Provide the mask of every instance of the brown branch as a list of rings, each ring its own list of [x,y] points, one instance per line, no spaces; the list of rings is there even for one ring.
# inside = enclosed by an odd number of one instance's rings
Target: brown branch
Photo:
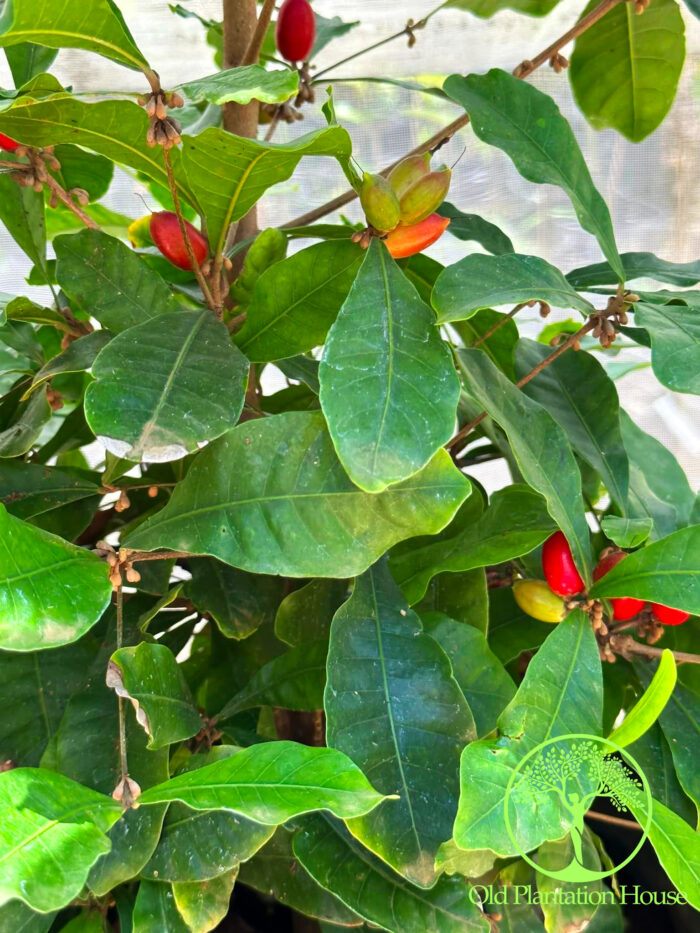
[[[215,312],[219,312],[203,273],[195,255],[189,235],[180,200],[168,150],[163,147],[163,155],[169,186],[175,209],[176,214],[188,257],[198,283],[201,289],[208,307]]]
[[[99,229],[99,225],[80,207],[53,177],[47,171],[47,177],[44,182],[54,195],[59,200],[77,217],[90,229]]]
[[[131,551],[127,548],[122,548],[129,563],[133,563],[141,561],[166,560],[173,559],[190,558],[194,556],[191,552],[187,552],[166,550],[153,552],[147,552]]]
[[[258,62],[260,52],[275,6],[275,0],[264,0],[263,6],[260,12],[255,29],[241,61],[241,65],[249,65]]]
[[[522,78],[527,77],[556,54],[561,47],[582,33],[596,22],[618,3],[626,0],[602,0],[601,4],[580,20],[561,37],[530,61],[524,62],[515,69],[513,74]],[[311,224],[322,217],[345,206],[358,196],[354,190],[350,190],[313,210],[285,223],[281,229]],[[428,151],[444,140],[449,138],[469,123],[470,116],[466,113],[421,144],[384,169],[381,174],[386,175],[401,161],[405,158]]]
[[[585,814],[586,817],[613,825],[628,829],[641,831],[642,829],[641,825],[635,821],[624,819],[599,812],[595,810],[588,810]]]
[[[636,641],[632,636],[626,635],[618,635],[614,634],[610,636],[609,643],[612,650],[624,657],[628,655],[637,655],[652,659],[657,659],[661,657],[663,653],[663,649],[656,648]],[[700,664],[700,655],[677,651],[671,651],[677,663],[683,663]]]
[[[472,344],[472,347],[477,347],[487,340],[511,319],[513,318],[515,314],[528,303],[524,302],[517,305],[502,318],[498,321],[484,334]]]

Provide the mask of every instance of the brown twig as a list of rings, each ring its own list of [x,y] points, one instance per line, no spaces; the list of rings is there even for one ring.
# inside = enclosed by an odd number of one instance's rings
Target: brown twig
[[[620,827],[640,831],[643,829],[637,821],[627,820],[600,812],[595,810],[588,810],[585,815],[586,817]]]
[[[524,302],[517,305],[502,318],[498,321],[484,334],[472,344],[472,347],[478,347],[487,340],[511,319],[513,318],[515,314],[528,303]]]
[[[128,558],[129,563],[133,563],[142,561],[165,560],[173,559],[190,558],[194,556],[192,553],[187,552],[166,550],[153,552],[147,552],[131,551],[127,547],[122,549]]]
[[[38,179],[49,188],[55,196],[59,200],[87,226],[92,229],[99,229],[99,225],[72,199],[70,195],[46,169]],[[37,168],[37,160],[41,157],[41,153],[37,151],[31,163],[13,162],[6,160],[0,160],[0,168],[9,168],[20,174],[23,169],[30,170]]]
[[[264,0],[263,6],[260,12],[255,29],[241,61],[241,65],[249,65],[258,62],[260,52],[275,6],[275,0]]]
[[[126,737],[125,711],[124,707],[125,701],[120,695],[117,699],[118,704],[119,738],[119,746],[121,781],[125,782],[128,778],[127,742]],[[116,590],[116,646],[118,651],[122,646],[123,640],[123,589],[121,583]]]
[[[629,635],[620,635],[614,634],[610,636],[609,645],[613,651],[625,657],[628,655],[637,655],[652,659],[657,659],[661,657],[663,653],[663,649],[656,648],[639,642]],[[671,651],[677,663],[681,663],[700,664],[700,655],[677,651]]]

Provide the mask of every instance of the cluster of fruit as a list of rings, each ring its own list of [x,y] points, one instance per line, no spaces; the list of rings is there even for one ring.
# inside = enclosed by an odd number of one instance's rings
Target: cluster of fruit
[[[513,588],[514,596],[520,608],[530,616],[541,621],[554,623],[562,620],[566,614],[565,597],[569,598],[585,592],[585,584],[576,567],[570,547],[563,532],[557,531],[547,539],[542,550],[542,568],[546,582],[541,580],[520,580],[515,582]],[[610,598],[614,620],[627,621],[635,617],[645,607],[645,600],[631,597]],[[651,609],[657,620],[665,625],[680,625],[690,617],[688,613],[652,602]],[[609,550],[601,557],[593,572],[594,582],[603,577],[628,555],[623,550]]]
[[[435,213],[445,199],[450,186],[451,172],[446,165],[432,171],[430,166],[431,154],[427,152],[403,159],[387,177],[377,174],[364,173],[360,194],[360,199],[368,224],[374,231],[382,236],[389,251],[394,258],[405,258],[421,251],[438,239],[449,224],[450,220]],[[358,240],[364,245],[368,245],[370,238]]]

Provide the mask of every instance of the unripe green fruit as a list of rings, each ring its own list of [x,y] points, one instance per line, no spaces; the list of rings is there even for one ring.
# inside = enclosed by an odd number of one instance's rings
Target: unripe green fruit
[[[387,233],[396,227],[400,219],[400,210],[399,201],[395,192],[387,179],[380,175],[365,173],[360,193],[360,200],[368,223],[378,231],[382,233]]]
[[[437,210],[444,200],[449,190],[451,178],[451,169],[444,167],[439,170],[430,172],[419,179],[404,192],[400,199],[401,222],[408,225],[420,222]]]
[[[559,622],[567,615],[563,599],[552,592],[544,581],[538,580],[518,580],[513,585],[513,593],[516,603],[527,615],[542,622],[555,623]]]
[[[416,182],[430,171],[431,154],[428,152],[410,156],[401,161],[389,174],[389,180],[391,185],[399,198]]]

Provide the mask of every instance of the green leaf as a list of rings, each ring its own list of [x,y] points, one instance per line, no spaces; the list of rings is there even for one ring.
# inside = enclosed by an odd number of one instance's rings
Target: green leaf
[[[519,338],[518,328],[513,319],[505,320],[506,314],[490,309],[483,309],[465,321],[455,322],[451,325],[459,335],[465,346],[474,346],[478,340],[481,348],[511,381],[515,382],[514,361],[514,350]],[[490,336],[485,335],[498,325],[494,333]]]
[[[590,578],[592,560],[589,533],[582,501],[580,472],[563,430],[545,409],[525,395],[506,379],[482,351],[474,349],[458,349],[457,354],[467,390],[505,431],[524,479],[546,498],[550,514],[567,538],[577,565],[585,580]]]
[[[196,136],[183,136],[182,165],[194,195],[206,219],[206,225],[213,253],[223,247],[227,230],[230,224],[244,216],[268,187],[290,178],[302,156],[331,156],[336,158],[349,157],[351,150],[350,138],[345,130],[337,125],[314,131],[285,144],[273,144],[239,137],[212,126]]]
[[[177,909],[192,933],[206,933],[217,928],[228,912],[231,895],[238,873],[237,868],[213,879],[202,882],[173,883],[172,890]]]
[[[16,89],[20,88],[33,78],[48,71],[57,56],[57,50],[30,43],[20,43],[16,45],[6,47],[5,52]]]
[[[87,229],[78,233],[57,237],[54,242],[57,259],[57,280],[71,300],[115,334],[165,313],[178,310],[178,305],[165,281],[122,242],[99,231]]]
[[[539,257],[510,253],[495,257],[474,253],[445,269],[436,282],[432,299],[440,323],[467,319],[480,310],[491,306],[540,300],[561,308],[575,308],[585,314],[593,311],[593,306],[570,286],[560,271]]]
[[[317,12],[314,13],[316,31],[314,43],[310,56],[312,60],[332,39],[341,37],[349,32],[361,23],[358,21],[348,22],[344,22],[337,16],[330,18],[323,17]]]
[[[42,769],[20,768],[0,774],[0,905],[16,897],[37,911],[48,912],[65,906],[81,892],[90,868],[98,857],[110,849],[106,834],[121,812],[121,806],[112,799],[80,785],[63,776]]]
[[[5,933],[47,933],[52,924],[55,917],[55,912],[47,914],[43,913],[39,914],[32,911],[21,901],[14,900],[5,904],[0,910],[0,932]]]
[[[31,384],[23,396],[24,399],[37,388],[57,375],[86,371],[90,369],[97,355],[111,340],[113,335],[107,330],[97,330],[70,343],[66,349],[48,361],[34,376]]]
[[[203,100],[219,105],[229,102],[246,105],[255,100],[265,103],[282,103],[297,93],[299,85],[298,73],[291,68],[279,69],[268,71],[260,64],[252,64],[226,70],[179,85],[178,90],[187,98],[194,102]]]
[[[682,287],[692,286],[700,282],[700,260],[687,263],[677,263],[662,259],[649,252],[628,252],[620,255],[627,282],[642,278],[648,278]],[[607,261],[571,270],[565,277],[574,288],[584,290],[588,287],[606,285],[615,285],[618,279]]]
[[[392,871],[354,840],[341,825],[318,816],[305,819],[300,830],[294,837],[294,853],[308,873],[323,887],[371,924],[395,933],[486,933],[490,926],[471,899],[468,886],[459,878],[441,878],[429,891],[417,888]]]
[[[333,615],[346,598],[348,589],[346,581],[319,578],[312,581],[299,589],[288,594],[280,604],[275,619],[274,628],[276,637],[292,647],[317,640],[328,640]]]
[[[107,672],[107,684],[121,697],[130,700],[134,708],[137,721],[149,737],[148,748],[157,749],[187,739],[199,732],[202,722],[181,671],[171,651],[165,645],[144,643],[137,646],[118,649],[111,657]]]
[[[349,909],[330,892],[323,889],[307,872],[296,858],[292,846],[292,834],[280,827],[269,842],[250,860],[241,864],[238,880],[265,895],[271,895],[280,902],[310,917],[344,926],[360,926],[363,919]]]
[[[113,177],[114,167],[112,161],[102,156],[91,153],[72,145],[65,144],[55,147],[54,154],[62,167],[54,174],[66,191],[76,188],[80,188],[87,192],[91,201],[96,201],[103,197],[109,189]]]
[[[0,48],[28,42],[55,48],[79,48],[102,55],[132,69],[150,73],[147,61],[135,44],[118,7],[110,0],[91,0],[87,7],[64,0],[58,4],[38,4],[32,0],[11,0],[5,6],[0,19]]]
[[[438,643],[450,660],[454,677],[466,699],[475,721],[477,736],[484,736],[495,728],[500,714],[513,698],[516,688],[512,679],[488,645],[485,635],[474,626],[457,621],[439,612],[429,612],[421,615],[425,631]]]
[[[20,404],[13,415],[11,424],[0,433],[0,458],[12,458],[22,456],[28,452],[40,436],[45,425],[51,417],[51,410],[48,404],[45,393],[38,393],[33,395],[26,401]]]
[[[635,308],[635,323],[646,329],[651,339],[652,351],[652,366],[655,374],[661,383],[674,391],[700,394],[700,309],[674,304],[654,304],[636,303]]]
[[[133,933],[160,933],[164,931],[171,933],[191,933],[190,928],[177,909],[172,887],[168,884],[153,882],[144,880],[140,883],[133,910]]]
[[[205,442],[220,436],[236,424],[243,406],[249,365],[247,359],[232,345],[226,326],[208,310],[170,312],[134,327],[116,337],[100,352],[93,366],[94,381],[88,388],[85,399],[86,419],[103,446],[116,456],[134,461],[157,462],[176,460],[199,449]]]
[[[697,807],[685,793],[678,779],[670,747],[658,721],[641,737],[628,750],[640,767],[649,784],[652,796],[691,825],[696,826],[698,811]]]
[[[671,881],[692,906],[700,911],[700,835],[680,817],[664,806],[657,800],[653,800],[650,828],[648,838],[655,850],[661,864]],[[636,802],[630,807],[641,825],[646,825],[648,814],[643,802]]]
[[[564,430],[575,451],[597,472],[613,500],[621,510],[625,511],[628,497],[629,466],[622,438],[619,415],[619,400],[615,386],[598,360],[591,353],[581,352],[563,354],[523,387],[525,394],[538,403],[553,417]],[[552,350],[535,341],[523,339],[516,345],[515,356],[516,376],[521,379],[550,355]]]
[[[220,630],[227,638],[242,639],[250,637],[263,623],[273,621],[284,590],[284,582],[276,577],[249,574],[210,558],[189,560],[189,568],[192,575],[186,591],[197,609],[213,618]]]
[[[338,456],[353,482],[366,491],[375,493],[418,472],[452,434],[460,388],[451,355],[433,322],[435,317],[377,239],[370,246],[348,296],[328,335],[319,371],[321,403]]]
[[[700,809],[700,774],[697,767],[698,755],[700,751],[700,699],[694,692],[683,685],[675,683],[675,663],[670,652],[666,649],[652,678],[648,665],[639,661],[635,663],[635,671],[646,688],[645,696],[655,687],[660,677],[665,677],[662,668],[673,665],[673,682],[676,686],[668,691],[670,696],[669,702],[661,707],[659,722],[671,752],[678,780],[685,791]],[[667,672],[665,678],[670,679]]]
[[[611,894],[599,878],[588,882],[585,888],[586,896],[579,899],[580,882],[562,880],[540,872],[536,872],[537,891],[542,897],[541,909],[543,910],[546,933],[557,933],[561,931],[588,930],[595,931],[595,915],[600,908],[604,893]],[[546,842],[537,850],[537,864],[547,871],[556,872],[563,870],[571,863],[575,856],[571,835],[567,835],[564,839]],[[582,867],[593,872],[602,871],[600,856],[590,830],[586,828],[582,834]]]
[[[673,103],[685,56],[684,24],[678,4],[673,0],[657,0],[649,17],[635,15],[635,9],[622,4],[616,5],[576,39],[569,70],[573,92],[579,106],[590,123],[597,129],[612,127],[633,142],[640,142],[660,125]],[[596,0],[591,0],[581,15],[585,16],[597,5]]]
[[[398,264],[404,274],[415,287],[423,301],[430,306],[432,290],[437,278],[445,266],[423,253],[417,253],[405,260],[400,260]]]
[[[619,747],[623,748],[633,743],[645,733],[661,715],[674,690],[677,677],[675,660],[671,651],[665,649],[662,654],[658,667],[653,678],[649,681],[645,691],[633,708],[629,710],[621,724],[611,732],[608,738]]]
[[[251,746],[234,755],[194,771],[180,775],[143,793],[139,801],[143,805],[177,800],[195,809],[209,810],[225,807],[263,824],[276,825],[311,810],[326,809],[344,819],[367,813],[383,800],[383,795],[374,790],[360,770],[344,755],[334,749],[309,747],[285,740]]]
[[[0,219],[10,235],[31,260],[43,273],[46,269],[46,234],[44,200],[42,192],[35,192],[32,187],[24,187],[17,184],[8,173],[4,172],[0,175]],[[15,157],[3,151],[3,159],[13,161]]]
[[[513,161],[517,170],[528,180],[537,183],[554,184],[562,188],[571,200],[582,228],[597,237],[602,250],[620,281],[624,281],[624,270],[618,253],[608,208],[594,184],[570,126],[552,99],[528,83],[497,69],[493,69],[485,75],[451,76],[444,83],[445,92],[468,111],[476,135],[485,142],[503,149]]]
[[[107,566],[93,554],[32,526],[8,514],[4,506],[0,506],[0,645],[5,650],[30,651],[62,645],[76,640],[97,621],[110,600],[112,587],[107,578]]]
[[[448,0],[446,5],[470,12],[481,18],[489,18],[498,12],[504,9],[514,10],[520,13],[533,16],[544,16],[556,6],[559,0]]]
[[[285,258],[288,244],[288,239],[282,231],[273,227],[262,230],[254,239],[246,251],[242,269],[231,286],[229,294],[238,307],[247,309],[250,303],[254,287],[261,275],[274,264],[281,261]]]
[[[449,232],[458,239],[465,241],[473,241],[477,242],[490,253],[497,255],[514,252],[514,247],[509,237],[496,226],[478,215],[465,213],[447,200],[436,211],[441,216],[450,218]]]
[[[497,858],[491,850],[474,850],[468,851],[459,849],[452,838],[441,845],[436,858],[436,870],[451,875],[458,874],[468,878],[477,878],[494,868]]]
[[[461,749],[475,734],[473,717],[454,679],[448,658],[435,641],[423,633],[419,617],[407,606],[383,561],[357,579],[351,597],[338,611],[333,620],[328,658],[328,680],[325,697],[328,745],[344,752],[366,773],[374,786],[387,795],[398,794],[399,800],[387,800],[372,813],[347,823],[356,838],[411,882],[426,887],[433,883],[435,854],[441,842],[450,837],[458,800],[458,765]]]
[[[524,678],[514,698],[498,719],[498,738],[474,742],[463,751],[461,766],[462,793],[453,835],[458,846],[465,849],[491,848],[500,856],[519,854],[505,826],[504,805],[506,789],[513,770],[527,753],[542,742],[560,735],[575,733],[600,735],[603,697],[601,665],[596,641],[587,616],[577,609],[555,627],[529,665]],[[547,839],[561,838],[566,813],[553,802],[552,806],[526,810],[518,820],[518,836],[522,851],[528,851]]]
[[[449,573],[439,574],[432,579],[425,597],[415,608],[419,613],[430,612],[440,612],[454,619],[486,632],[488,624],[488,607],[489,599],[487,587],[486,574],[482,567],[475,570],[458,573]]]
[[[295,356],[322,344],[346,298],[365,254],[359,246],[348,241],[340,240],[315,244],[275,264],[264,272],[255,284],[244,325],[236,335],[235,340],[240,349],[252,362],[264,362]]]
[[[470,490],[469,482],[452,464],[448,454],[441,450],[419,474],[379,495],[366,494],[354,487],[337,459],[320,413],[294,412],[257,420],[240,425],[199,455],[164,510],[140,526],[128,539],[130,547],[149,549],[169,547],[194,553],[207,553],[248,571],[296,576],[325,576],[346,577],[361,572],[398,540],[419,533],[435,533],[447,523]]]
[[[636,519],[624,518],[613,515],[607,515],[602,519],[601,526],[606,537],[619,547],[625,549],[631,549],[636,548],[643,544],[648,538],[653,526],[652,518],[640,518]]]
[[[543,498],[526,485],[512,485],[493,493],[489,506],[482,516],[472,515],[471,520],[454,522],[436,540],[425,538],[401,543],[394,550],[391,557],[391,571],[412,606],[424,596],[431,578],[439,572],[459,572],[501,563],[534,550],[556,530],[556,526],[549,515]]]
[[[32,323],[47,324],[63,330],[66,328],[66,319],[57,311],[37,304],[25,297],[18,297],[4,305],[7,319]]]
[[[293,710],[311,711],[323,708],[323,693],[326,677],[326,657],[328,648],[326,640],[306,641],[301,645],[273,659],[261,667],[245,687],[229,700],[217,716],[218,721],[226,720],[244,710],[265,705]]]
[[[236,868],[239,863],[251,858],[270,837],[274,830],[245,818],[227,809],[205,811],[192,809],[180,803],[171,803],[168,808],[159,842],[149,861],[141,871],[141,877],[175,883],[191,883],[211,880]],[[206,754],[191,755],[181,772],[190,772],[239,753],[238,747],[215,746]]]
[[[489,610],[488,641],[491,649],[504,666],[517,659],[523,651],[532,651],[539,647],[552,632],[551,624],[540,622],[526,615],[515,602],[511,587],[501,587],[489,591]]]
[[[682,529],[631,554],[592,586],[590,593],[591,597],[628,596],[656,602],[694,614],[700,614],[700,524]]]

